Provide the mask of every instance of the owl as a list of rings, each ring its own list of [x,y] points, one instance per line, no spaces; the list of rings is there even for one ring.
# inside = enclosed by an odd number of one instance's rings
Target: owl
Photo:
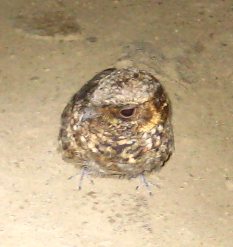
[[[170,102],[160,82],[151,74],[145,71],[134,67],[121,69],[111,68],[107,69],[99,73],[84,85],[71,99],[66,106],[61,116],[61,125],[59,135],[60,148],[64,159],[70,161],[79,167],[85,167],[90,175],[101,176],[122,176],[130,178],[149,173],[155,170],[160,169],[169,158],[173,151],[174,147],[174,141],[171,120],[171,111]]]

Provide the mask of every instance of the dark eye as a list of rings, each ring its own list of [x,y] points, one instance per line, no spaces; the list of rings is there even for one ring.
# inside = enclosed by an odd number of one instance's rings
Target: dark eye
[[[134,115],[135,111],[135,108],[128,108],[126,109],[122,109],[120,112],[121,116],[124,118],[129,118]]]

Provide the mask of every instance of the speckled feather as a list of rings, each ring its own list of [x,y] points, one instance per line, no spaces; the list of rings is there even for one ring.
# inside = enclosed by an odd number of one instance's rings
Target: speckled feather
[[[169,100],[161,84],[154,76],[147,72],[136,68],[120,69],[111,68],[101,72],[83,86],[72,98],[63,111],[61,118],[61,127],[59,135],[59,140],[64,159],[69,160],[80,167],[86,166],[91,174],[104,176],[109,175],[121,175],[129,177],[134,177],[161,168],[168,159],[172,153],[174,148],[174,142],[171,121],[171,113]]]

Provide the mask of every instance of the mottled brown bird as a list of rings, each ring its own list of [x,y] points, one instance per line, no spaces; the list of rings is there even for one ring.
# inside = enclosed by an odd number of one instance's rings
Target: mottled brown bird
[[[173,134],[171,122],[171,112],[169,100],[161,84],[154,76],[147,72],[136,68],[119,69],[111,68],[101,72],[83,86],[72,98],[63,111],[61,118],[61,127],[59,137],[60,143],[64,158],[70,160],[79,167],[86,167],[89,174],[105,176],[114,175],[125,176],[129,178],[144,174],[153,170],[161,168],[171,155],[174,147]]]

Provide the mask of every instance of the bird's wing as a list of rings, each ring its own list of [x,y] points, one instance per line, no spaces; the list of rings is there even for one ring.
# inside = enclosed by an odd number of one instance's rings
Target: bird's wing
[[[63,152],[63,156],[66,158],[72,159],[76,157],[80,151],[81,152],[80,148],[76,142],[74,137],[75,131],[71,129],[71,122],[74,118],[74,114],[76,119],[81,119],[83,115],[83,110],[88,101],[89,96],[93,93],[98,85],[100,80],[113,72],[116,68],[110,68],[103,71],[96,75],[89,81],[85,84],[83,86],[71,99],[64,109],[61,118],[61,125],[59,134],[58,138],[59,142],[59,146],[58,150]]]

